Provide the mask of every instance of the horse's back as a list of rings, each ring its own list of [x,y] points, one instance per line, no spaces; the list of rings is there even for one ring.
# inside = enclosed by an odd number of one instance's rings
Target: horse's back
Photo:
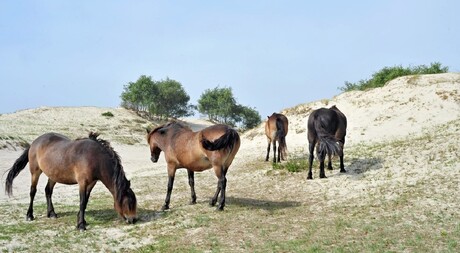
[[[210,141],[213,141],[219,138],[226,133],[229,128],[230,130],[230,127],[226,125],[222,124],[215,124],[217,125],[213,125],[206,128],[201,131],[204,138]]]
[[[31,170],[32,173],[38,169],[42,171],[49,179],[56,182],[66,184],[76,184],[80,175],[85,174],[85,178],[92,178],[86,174],[93,173],[94,169],[100,165],[100,161],[98,157],[101,155],[101,150],[98,146],[97,142],[89,139],[82,139],[73,141],[63,135],[55,133],[47,133],[37,138],[32,144],[29,152]]]
[[[335,105],[330,108],[330,109],[337,113],[338,120],[338,124],[336,132],[336,138],[341,141],[344,142],[346,134],[347,123],[347,119],[344,113],[342,113]]]

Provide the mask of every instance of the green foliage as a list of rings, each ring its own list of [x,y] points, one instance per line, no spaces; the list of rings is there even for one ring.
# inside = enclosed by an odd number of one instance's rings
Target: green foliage
[[[113,113],[112,113],[109,111],[107,112],[102,113],[102,116],[109,117],[114,117]]]
[[[210,120],[233,126],[240,125],[244,130],[252,128],[261,123],[261,116],[255,109],[238,104],[235,99],[231,88],[227,87],[221,88],[217,87],[213,89],[208,89],[203,92],[198,101],[197,110],[202,114],[207,115]]]
[[[131,82],[127,85],[124,86],[124,90],[121,95],[122,102],[121,106],[125,108],[141,112],[148,112],[151,116],[156,115],[162,117],[171,117],[175,118],[193,115],[194,106],[189,104],[190,97],[185,91],[180,83],[174,80],[168,78],[165,80],[155,81],[149,76],[142,75],[136,82]]]
[[[442,67],[441,63],[435,62],[430,64],[430,66],[422,65],[417,66],[413,67],[403,67],[401,66],[385,67],[379,71],[374,73],[371,79],[365,80],[361,80],[356,83],[345,81],[345,86],[338,89],[345,91],[360,90],[364,90],[373,88],[382,87],[388,82],[398,77],[410,75],[429,74],[445,73],[448,72],[448,67]]]
[[[286,162],[280,163],[272,163],[272,165],[273,169],[278,170],[286,170],[290,172],[300,172],[308,168],[308,163],[306,159],[299,157],[295,157],[290,159]]]

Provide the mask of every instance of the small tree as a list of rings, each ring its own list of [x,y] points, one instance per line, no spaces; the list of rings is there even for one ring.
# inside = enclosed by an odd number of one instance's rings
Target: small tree
[[[165,80],[155,81],[149,76],[142,75],[136,82],[130,82],[129,84],[124,86],[124,90],[121,95],[122,102],[121,105],[126,108],[138,111],[143,111],[147,112],[151,115],[156,115],[162,117],[172,117],[174,118],[193,115],[194,106],[188,103],[190,98],[179,82],[168,78]]]
[[[261,120],[260,114],[255,109],[237,104],[232,92],[232,89],[227,87],[223,88],[215,87],[217,88],[205,90],[198,101],[197,110],[202,114],[207,115],[210,120],[233,126],[240,125],[244,130],[252,128],[260,124]]]
[[[185,91],[180,83],[174,80],[167,78],[168,79],[157,82],[156,85],[158,89],[158,93],[156,94],[154,103],[155,107],[154,113],[162,117],[171,117],[175,118],[193,115],[193,111],[194,107],[188,103],[190,99],[189,95]]]

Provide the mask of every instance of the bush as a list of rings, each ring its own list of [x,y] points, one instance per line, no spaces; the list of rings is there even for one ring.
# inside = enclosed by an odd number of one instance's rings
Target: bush
[[[361,90],[365,90],[373,88],[382,87],[388,82],[398,77],[410,75],[425,74],[431,74],[444,73],[448,72],[448,67],[442,67],[441,63],[435,62],[430,64],[430,66],[422,65],[417,66],[413,67],[407,67],[405,68],[401,66],[385,67],[379,71],[374,73],[371,79],[365,80],[361,80],[356,83],[345,81],[345,87],[339,87],[340,90],[344,91]]]
[[[102,116],[109,117],[114,117],[113,113],[112,113],[109,111],[107,112],[102,113]]]

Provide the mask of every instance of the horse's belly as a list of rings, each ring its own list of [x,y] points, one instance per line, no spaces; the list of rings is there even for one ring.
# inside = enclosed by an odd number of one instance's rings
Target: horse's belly
[[[70,174],[66,175],[61,175],[63,174],[58,175],[54,174],[49,174],[45,173],[46,176],[51,180],[58,183],[70,185],[77,184],[77,182],[74,176],[72,171],[65,171]]]
[[[212,165],[209,160],[210,159],[204,158],[199,160],[192,163],[187,166],[185,166],[186,168],[191,170],[194,171],[202,171],[210,169],[212,166]]]

